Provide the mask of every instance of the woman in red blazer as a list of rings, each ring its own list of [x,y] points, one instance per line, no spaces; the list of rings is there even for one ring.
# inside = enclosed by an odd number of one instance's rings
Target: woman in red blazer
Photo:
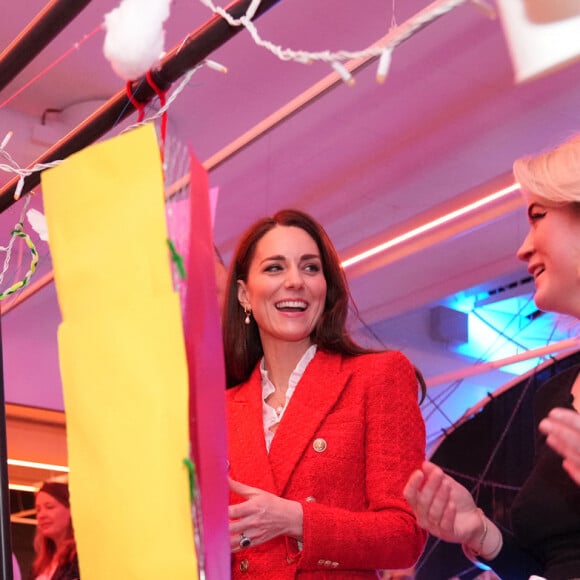
[[[381,569],[409,568],[416,562],[427,539],[403,497],[403,484],[424,459],[425,429],[417,401],[418,375],[406,357],[398,352],[373,352],[356,345],[345,330],[350,294],[336,251],[322,227],[308,215],[295,210],[284,210],[253,225],[242,238],[236,251],[228,281],[223,327],[228,382],[227,401],[231,499],[229,511],[233,578],[294,579],[340,579],[377,578]]]

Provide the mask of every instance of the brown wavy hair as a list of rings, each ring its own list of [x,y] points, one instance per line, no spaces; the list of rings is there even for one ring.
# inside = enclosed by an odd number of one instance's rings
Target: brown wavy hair
[[[37,526],[33,543],[36,554],[32,566],[32,576],[36,577],[49,568],[56,554],[57,563],[58,567],[65,565],[73,561],[77,552],[72,523],[72,519],[70,519],[65,543],[57,548],[56,544],[52,539],[45,537]],[[59,482],[47,482],[40,489],[38,493],[43,492],[47,493],[61,504],[70,509],[68,501],[68,484]]]
[[[247,282],[249,269],[258,243],[265,234],[277,226],[296,227],[308,233],[317,245],[327,286],[327,291],[324,309],[311,335],[312,342],[323,350],[349,356],[378,352],[377,350],[364,348],[353,341],[346,328],[349,307],[356,311],[349,289],[345,273],[333,244],[323,227],[313,218],[304,212],[293,209],[284,209],[269,217],[262,218],[253,224],[242,236],[236,249],[228,277],[222,326],[226,369],[227,389],[247,380],[263,354],[263,350],[257,325],[253,319],[249,325],[244,324],[245,314],[238,300],[238,279]],[[421,373],[416,371],[423,395],[425,386]]]

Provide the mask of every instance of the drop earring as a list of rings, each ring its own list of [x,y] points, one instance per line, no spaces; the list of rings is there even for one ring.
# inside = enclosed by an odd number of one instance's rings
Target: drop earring
[[[244,322],[246,325],[250,325],[251,321],[251,309],[249,306],[245,306],[244,309],[245,314],[246,316],[244,320]]]

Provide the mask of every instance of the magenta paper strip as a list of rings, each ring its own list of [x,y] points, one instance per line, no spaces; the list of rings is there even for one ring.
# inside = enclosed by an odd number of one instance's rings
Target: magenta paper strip
[[[225,375],[215,274],[215,255],[210,213],[207,173],[192,153],[191,157],[189,250],[187,260],[187,284],[184,320],[190,387],[190,433],[192,448],[192,457],[197,467],[201,493],[201,498],[204,554],[197,554],[200,561],[204,560],[204,567],[207,580],[227,580],[231,576],[227,509],[229,494],[227,479],[227,457],[225,403]]]

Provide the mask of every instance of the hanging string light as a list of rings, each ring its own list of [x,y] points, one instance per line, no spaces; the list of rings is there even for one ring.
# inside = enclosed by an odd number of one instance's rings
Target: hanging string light
[[[199,0],[202,4],[221,17],[231,26],[242,26],[246,28],[256,45],[266,49],[282,61],[292,61],[304,64],[309,64],[315,61],[327,62],[343,80],[347,85],[352,85],[354,81],[351,73],[342,63],[349,60],[379,58],[377,74],[377,82],[382,83],[386,78],[389,68],[393,49],[429,24],[461,5],[469,2],[474,4],[489,17],[495,18],[495,11],[489,6],[485,0],[436,0],[400,26],[396,26],[393,13],[391,28],[381,44],[374,44],[365,49],[356,51],[341,50],[334,52],[327,50],[315,52],[286,48],[282,47],[262,38],[252,19],[258,8],[261,0],[253,0],[244,15],[236,19],[223,8],[215,5],[212,0]]]

